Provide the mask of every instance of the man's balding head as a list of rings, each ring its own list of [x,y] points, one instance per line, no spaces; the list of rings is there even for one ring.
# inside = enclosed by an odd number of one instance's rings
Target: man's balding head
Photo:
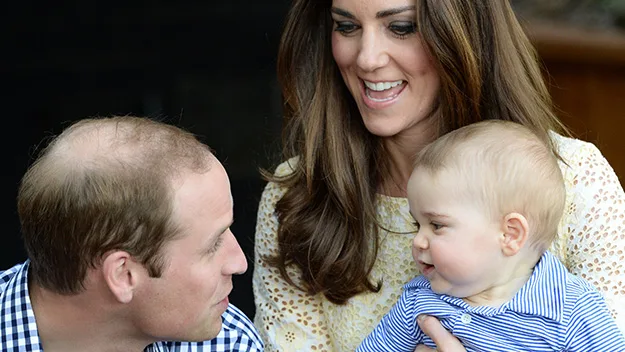
[[[159,276],[166,261],[159,253],[164,243],[178,235],[180,225],[172,220],[173,188],[177,176],[184,172],[204,173],[209,171],[212,163],[217,162],[207,146],[198,141],[192,134],[173,126],[143,118],[125,116],[82,120],[67,128],[46,147],[23,177],[18,196],[18,211],[26,247],[31,263],[32,279],[44,288],[60,293],[77,293],[82,289],[88,268],[97,265],[102,255],[111,250],[125,250],[144,264],[152,276]]]

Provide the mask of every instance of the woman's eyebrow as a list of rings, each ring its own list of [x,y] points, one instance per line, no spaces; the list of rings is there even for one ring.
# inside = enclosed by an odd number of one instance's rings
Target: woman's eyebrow
[[[404,12],[409,11],[413,11],[417,8],[413,5],[406,6],[384,10],[380,11],[376,13],[376,18],[382,18],[398,14]],[[347,11],[336,7],[332,7],[331,12],[344,17],[352,19],[356,19],[354,15]]]
[[[380,11],[376,13],[376,18],[382,18],[398,14],[404,12],[409,11],[413,11],[417,8],[413,5],[409,5],[407,6],[406,6],[395,8]]]
[[[352,19],[355,19],[355,16],[349,12],[345,10],[336,7],[332,7],[331,10],[331,12],[344,17]]]

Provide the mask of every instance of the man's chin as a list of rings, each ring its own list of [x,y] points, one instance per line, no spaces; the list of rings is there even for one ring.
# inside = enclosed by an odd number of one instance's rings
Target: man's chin
[[[206,325],[205,325],[203,329],[199,329],[192,334],[176,340],[180,341],[199,342],[211,340],[218,336],[222,329],[222,322],[220,317],[218,322],[212,322]]]

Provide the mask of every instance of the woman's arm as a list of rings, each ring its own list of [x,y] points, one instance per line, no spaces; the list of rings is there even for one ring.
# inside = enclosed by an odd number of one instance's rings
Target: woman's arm
[[[273,183],[269,183],[264,190],[259,206],[255,242],[255,257],[253,277],[253,286],[256,308],[255,323],[265,344],[266,352],[279,351],[291,352],[304,351],[333,351],[333,347],[328,334],[321,304],[323,295],[311,296],[287,283],[281,276],[277,269],[268,265],[263,258],[277,253],[278,240],[277,236],[278,222],[275,212],[275,204],[284,194],[286,190]],[[277,170],[277,174],[281,174],[282,164]],[[297,278],[297,272],[292,270],[293,277]]]
[[[435,342],[438,349],[434,350],[424,345],[418,346],[415,350],[415,352],[426,352],[430,351],[443,352],[466,352],[466,350],[457,338],[455,338],[450,332],[445,329],[435,317],[429,316],[421,315],[417,317],[417,322],[421,330]]]
[[[573,140],[574,148],[564,148],[563,156],[568,162],[570,167],[564,166],[563,173],[567,190],[567,205],[561,226],[561,236],[565,236],[559,249],[561,253],[560,257],[571,272],[587,280],[596,286],[604,296],[612,314],[621,330],[625,332],[625,193],[614,171],[598,149],[593,144]]]

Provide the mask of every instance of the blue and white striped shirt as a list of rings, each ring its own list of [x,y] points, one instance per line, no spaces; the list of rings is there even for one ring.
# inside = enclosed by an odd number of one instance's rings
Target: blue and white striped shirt
[[[27,279],[29,260],[4,271],[0,271],[0,352],[42,352],[43,350],[39,336],[34,314],[29,296]],[[157,342],[146,347],[144,352],[167,352],[171,351],[188,352],[213,352],[240,351],[255,352],[264,350],[264,345],[251,321],[236,306],[230,305],[222,316],[222,328],[217,337],[209,341],[199,342]]]
[[[540,259],[528,281],[510,301],[497,308],[484,306],[472,307],[460,298],[433,293],[428,280],[421,275],[404,286],[404,291],[398,302],[359,347],[356,351],[402,351],[413,352],[417,345],[422,344],[435,348],[433,341],[420,330],[416,322],[417,315],[425,314],[437,317],[443,326],[461,341],[468,351],[611,351],[625,351],[625,338],[613,319],[601,294],[588,282],[569,273],[563,265],[551,254],[547,252]]]

